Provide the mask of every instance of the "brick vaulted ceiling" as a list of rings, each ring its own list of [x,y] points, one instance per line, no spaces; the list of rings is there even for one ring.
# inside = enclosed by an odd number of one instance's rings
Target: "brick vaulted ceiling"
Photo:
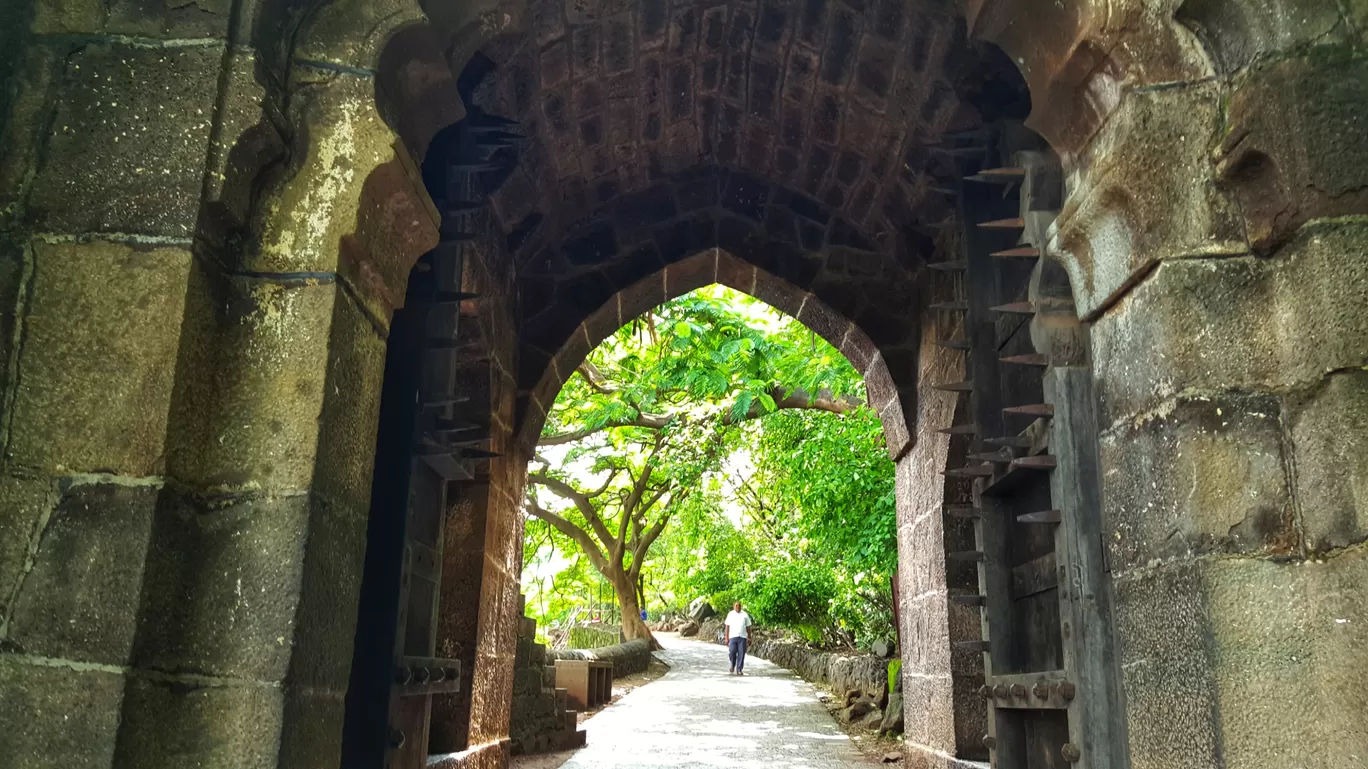
[[[517,118],[531,139],[497,202],[501,219],[512,229],[534,214],[544,218],[548,236],[582,217],[604,200],[648,186],[654,178],[705,163],[732,167],[815,197],[887,247],[936,182],[924,171],[936,161],[923,151],[955,116],[955,91],[942,77],[943,62],[957,32],[953,13],[899,0],[761,0],[718,3],[671,0],[533,0],[525,33],[498,39],[483,51],[497,67],[475,96],[490,111]]]
[[[905,375],[915,370],[918,276],[933,247],[937,224],[954,215],[946,192],[958,174],[953,158],[933,150],[944,132],[977,126],[982,116],[964,100],[964,78],[950,83],[944,73],[976,71],[974,62],[965,65],[962,23],[941,0],[532,0],[521,31],[494,39],[470,62],[461,78],[463,91],[476,108],[518,120],[517,164],[493,196],[494,210],[517,264],[521,319],[519,387],[529,389],[576,324],[615,293],[693,251],[720,246],[805,290],[857,323]]]

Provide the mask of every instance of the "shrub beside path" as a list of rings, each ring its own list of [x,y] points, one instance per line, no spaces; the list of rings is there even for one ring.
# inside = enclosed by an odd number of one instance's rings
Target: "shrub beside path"
[[[791,672],[759,658],[747,657],[745,677],[729,676],[726,647],[663,633],[656,635],[665,649],[656,654],[672,667],[663,678],[635,690],[582,725],[587,732],[587,746],[577,752],[563,765],[564,769],[682,769],[686,767],[725,767],[729,769],[842,769],[871,765],[818,701],[817,689]]]

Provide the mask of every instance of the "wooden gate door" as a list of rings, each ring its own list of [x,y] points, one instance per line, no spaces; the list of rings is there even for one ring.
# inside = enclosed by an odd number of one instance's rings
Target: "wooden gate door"
[[[1040,257],[1062,195],[1060,168],[1052,153],[1022,148],[1033,136],[1017,126],[1003,126],[988,135],[951,140],[963,144],[955,154],[968,174],[960,192],[964,260],[933,265],[955,279],[958,299],[938,308],[963,317],[964,335],[942,343],[967,352],[967,382],[940,383],[940,388],[969,393],[972,422],[949,430],[973,437],[967,466],[945,472],[971,485],[973,505],[947,507],[946,514],[975,519],[977,550],[947,554],[948,558],[978,563],[980,594],[951,597],[982,610],[982,641],[961,643],[984,654],[986,684],[979,691],[988,704],[988,733],[982,738],[997,769],[1126,769],[1127,758],[1111,632],[1109,584],[1103,561],[1096,425],[1086,333],[1076,317],[1063,268]]]
[[[463,673],[459,659],[435,658],[437,615],[440,600],[443,528],[451,484],[474,478],[468,464],[493,456],[479,445],[488,442],[488,425],[469,418],[482,407],[460,390],[460,366],[469,366],[485,351],[477,326],[461,321],[477,297],[463,290],[466,277],[464,254],[480,221],[485,195],[478,195],[480,174],[505,168],[501,163],[468,158],[507,146],[506,121],[489,115],[483,123],[458,124],[444,139],[440,173],[424,173],[442,220],[440,244],[420,260],[411,274],[404,307],[396,312],[391,324],[379,429],[366,562],[344,738],[343,769],[422,769],[428,761],[432,696],[460,691]]]

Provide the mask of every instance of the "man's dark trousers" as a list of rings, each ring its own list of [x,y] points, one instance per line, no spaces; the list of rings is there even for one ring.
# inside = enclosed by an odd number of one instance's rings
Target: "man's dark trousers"
[[[732,670],[738,673],[742,672],[746,655],[748,640],[746,637],[731,637],[728,642],[729,652],[729,659]]]

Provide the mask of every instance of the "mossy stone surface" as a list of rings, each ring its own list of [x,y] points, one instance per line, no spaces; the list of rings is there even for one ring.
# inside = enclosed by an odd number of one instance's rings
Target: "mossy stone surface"
[[[331,281],[297,281],[287,283],[207,274],[197,267],[192,277],[184,347],[168,442],[168,473],[182,483],[205,492],[302,492],[311,486],[317,450],[335,295],[340,288]]]
[[[28,310],[22,321],[25,342],[19,352],[13,422],[5,457],[15,464],[57,472],[106,472],[140,477],[160,473],[191,255],[180,248],[147,248],[96,240],[83,243],[34,241],[33,273]]]
[[[31,570],[22,578],[13,611],[8,641],[29,655],[113,665],[127,664],[133,644],[142,589],[144,561],[158,488],[150,484],[131,486],[107,481],[66,486],[50,518],[33,532],[37,538]]]
[[[163,682],[132,678],[127,687],[115,766],[135,766],[142,769],[276,769],[281,727],[282,691],[277,687],[250,682],[213,686]]]
[[[284,678],[292,648],[292,628],[297,605],[308,519],[308,495],[217,500],[205,500],[168,489],[158,506],[148,557],[134,664],[140,667],[260,681],[278,681]]]
[[[30,664],[17,658],[0,655],[0,753],[8,769],[109,769],[113,757],[125,680],[121,674],[97,670],[81,670]]]

